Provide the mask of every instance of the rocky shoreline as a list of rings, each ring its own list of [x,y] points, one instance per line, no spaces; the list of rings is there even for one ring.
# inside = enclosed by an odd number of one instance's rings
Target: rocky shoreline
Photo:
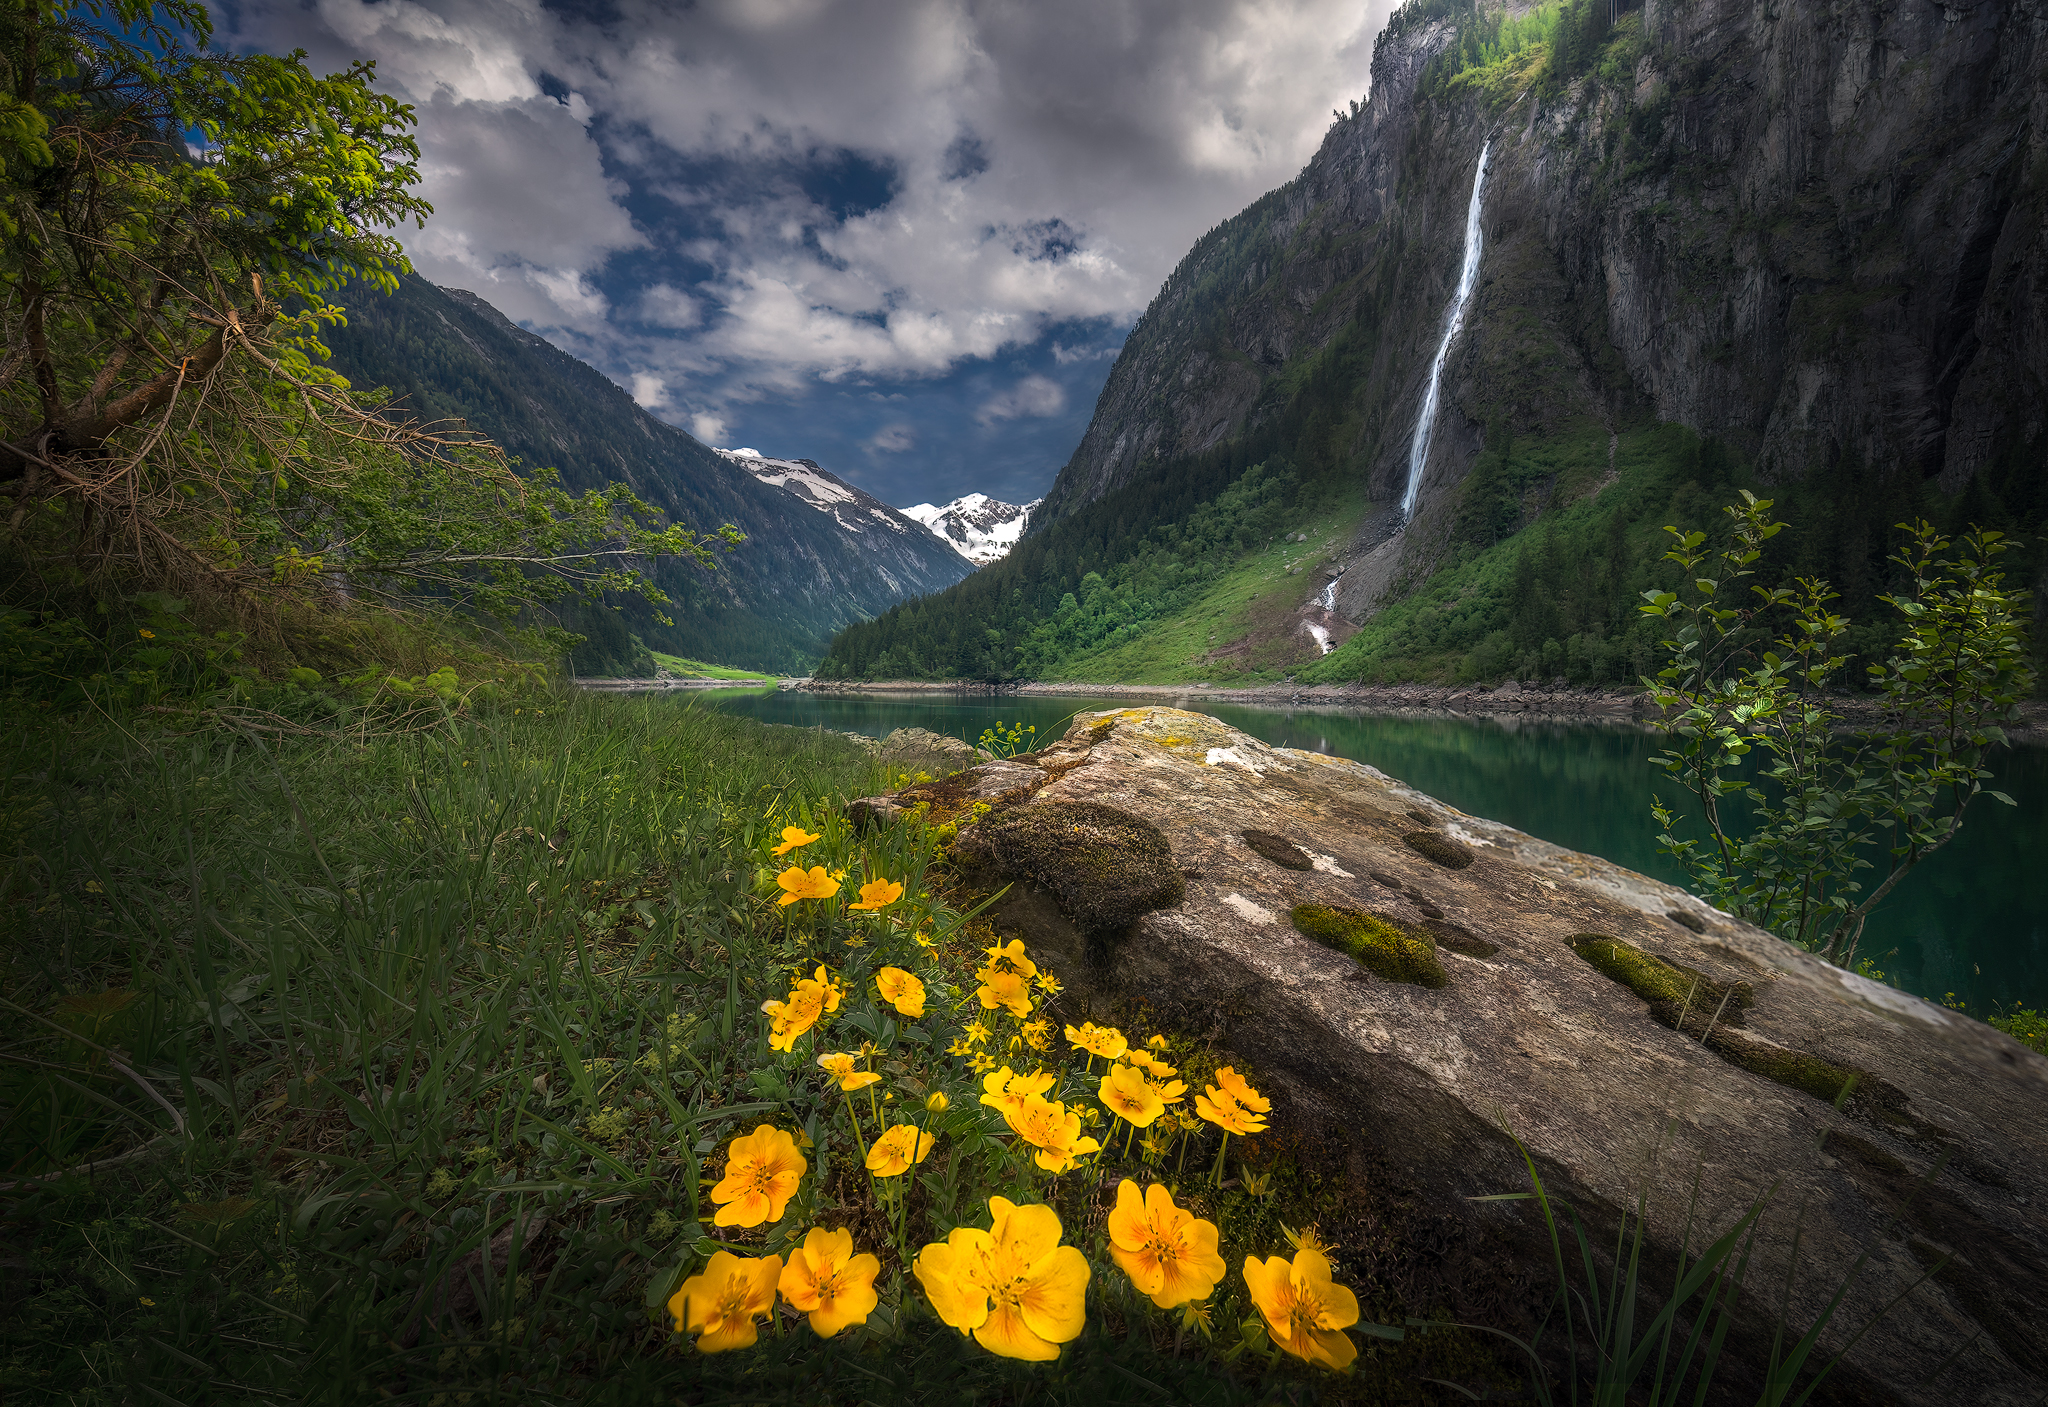
[[[808,679],[785,681],[782,687],[824,694],[931,693],[1135,699],[1159,703],[1211,701],[1274,708],[1314,707],[1421,716],[1510,716],[1531,721],[1588,722],[1647,725],[1657,713],[1646,692],[1511,681],[1497,685],[1448,686],[1419,684],[1301,686],[1289,683],[1249,686],[1041,683],[1002,686],[948,681],[849,682]],[[2048,744],[2048,703],[2034,701],[2022,706],[2022,721],[2006,730],[2013,743]],[[1843,696],[1831,702],[1852,724],[1880,722],[1880,706],[1876,700]]]

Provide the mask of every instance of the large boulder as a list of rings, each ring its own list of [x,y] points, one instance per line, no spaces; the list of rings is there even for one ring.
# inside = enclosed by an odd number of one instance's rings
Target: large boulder
[[[1253,1064],[1284,1111],[1370,1145],[1370,1160],[1474,1239],[1524,1259],[1524,1281],[1541,1294],[1549,1253],[1528,1204],[1468,1200],[1528,1188],[1518,1138],[1555,1192],[1610,1230],[1646,1188],[1654,1262],[1668,1264],[1693,1216],[1693,1249],[1769,1196],[1750,1272],[1750,1303],[1774,1310],[1797,1244],[1788,1310],[1795,1335],[1816,1318],[1859,1257],[1867,1255],[1822,1346],[1829,1356],[1915,1280],[1923,1283],[1863,1337],[1820,1400],[2023,1404],[2048,1389],[2048,1061],[1984,1024],[1835,968],[1672,887],[1443,805],[1364,764],[1266,745],[1203,714],[1142,707],[1078,717],[1063,741],[1032,759],[949,780],[997,802],[993,813],[961,833],[960,858],[1014,885],[996,921],[1067,982],[1070,1020],[1137,1000]],[[1738,1335],[1722,1385],[1743,1392],[1767,1346],[1768,1321],[1752,1316]]]

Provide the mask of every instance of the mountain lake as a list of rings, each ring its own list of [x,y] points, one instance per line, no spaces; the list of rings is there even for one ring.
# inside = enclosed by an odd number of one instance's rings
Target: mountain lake
[[[1628,726],[1537,723],[1509,718],[1383,715],[1345,709],[1252,707],[1192,697],[1147,700],[954,693],[823,695],[792,690],[709,690],[677,706],[712,706],[772,723],[879,736],[917,726],[972,741],[999,722],[1035,727],[1034,739],[1056,740],[1074,713],[1166,702],[1206,713],[1268,743],[1358,760],[1470,814],[1506,823],[1535,836],[1680,885],[1684,878],[1670,858],[1658,853],[1649,807],[1652,792],[1675,790],[1650,760],[1660,747],[1653,732]],[[1962,835],[1912,873],[1873,915],[1860,948],[1894,986],[1936,1001],[1962,1002],[1979,1016],[2016,1005],[2048,1005],[2048,883],[2023,879],[2048,851],[2048,747],[2006,748],[1992,759],[1993,787],[2014,798],[2015,808],[1982,794],[1972,803]]]

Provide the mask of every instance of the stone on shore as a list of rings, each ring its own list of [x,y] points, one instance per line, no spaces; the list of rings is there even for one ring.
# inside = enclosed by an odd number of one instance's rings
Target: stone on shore
[[[963,828],[957,852],[994,887],[1015,884],[993,919],[1068,985],[1059,1014],[1072,1022],[1142,999],[1161,1021],[1212,1039],[1258,1072],[1278,1111],[1352,1142],[1469,1244],[1501,1247],[1540,1296],[1555,1280],[1531,1204],[1468,1199],[1528,1189],[1518,1138],[1552,1190],[1607,1233],[1647,1187],[1653,1261],[1667,1267],[1684,1234],[1695,1173],[1694,1251],[1768,1196],[1750,1268],[1747,1317],[1719,1383],[1737,1391],[1759,1370],[1796,1236],[1798,1272],[1787,1304],[1794,1338],[1815,1319],[1859,1256],[1869,1253],[1822,1345],[1830,1356],[1902,1291],[1923,1282],[1860,1340],[1817,1401],[2031,1404],[2048,1392],[2048,1061],[1982,1023],[1835,968],[1672,887],[1448,807],[1363,764],[1264,744],[1207,716],[1163,707],[1079,715],[1063,740],[1022,765],[995,763],[950,779],[949,791],[996,802],[987,820]],[[1073,879],[1070,870],[1113,872],[1114,903]]]

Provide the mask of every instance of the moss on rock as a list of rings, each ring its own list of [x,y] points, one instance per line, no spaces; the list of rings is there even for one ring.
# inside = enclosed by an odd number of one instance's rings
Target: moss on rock
[[[1290,913],[1296,930],[1326,946],[1349,955],[1382,979],[1435,988],[1449,985],[1430,934],[1408,929],[1371,913],[1347,908],[1318,905],[1298,905]]]
[[[1594,967],[1651,1004],[1652,1014],[1664,1025],[1701,1035],[1712,1024],[1741,1024],[1742,1012],[1754,1005],[1754,991],[1747,982],[1719,983],[1695,969],[1671,962],[1609,935],[1580,933],[1569,940],[1574,951]]]
[[[1417,831],[1404,834],[1402,839],[1411,849],[1437,865],[1454,870],[1466,869],[1475,859],[1473,850],[1434,831]]]
[[[1289,870],[1306,871],[1313,869],[1314,863],[1306,853],[1280,835],[1256,830],[1244,830],[1240,834],[1249,848],[1273,863]]]
[[[975,828],[971,850],[1004,872],[1025,876],[1055,893],[1062,908],[1084,932],[1121,930],[1145,913],[1179,904],[1185,896],[1185,880],[1162,833],[1150,821],[1099,803],[1058,801],[1024,806],[995,814]]]
[[[1436,918],[1430,918],[1423,925],[1434,938],[1438,946],[1468,956],[1479,958],[1492,957],[1500,951],[1499,945],[1479,937],[1461,926]]]
[[[1709,1047],[1731,1063],[1774,1082],[1832,1104],[1867,1085],[1877,1084],[1867,1071],[1792,1048],[1768,1044],[1730,1032],[1715,1032],[1708,1040]],[[1874,1088],[1867,1092],[1881,1100],[1883,1092]]]

